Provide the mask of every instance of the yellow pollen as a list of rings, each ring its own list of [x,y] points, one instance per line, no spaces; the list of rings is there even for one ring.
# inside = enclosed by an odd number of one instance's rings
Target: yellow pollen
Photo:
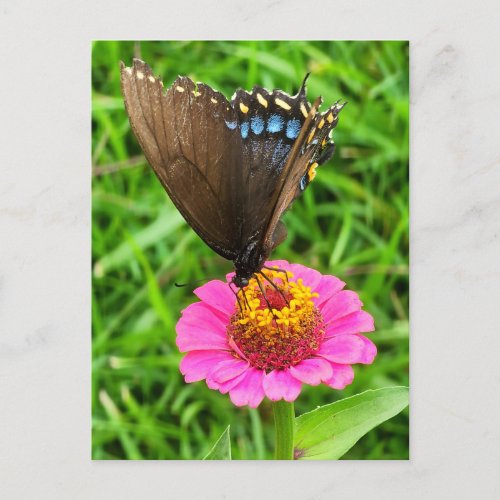
[[[275,102],[276,104],[286,110],[290,110],[291,108],[291,106],[287,103],[281,99],[277,98],[276,97]]]
[[[244,103],[240,102],[239,106],[242,113],[246,114],[248,112],[249,108]]]
[[[301,103],[300,105],[300,109],[304,117],[307,118],[308,114],[307,110],[304,104],[305,103]]]
[[[272,311],[263,305],[266,300],[263,296],[259,284],[255,278],[251,278],[247,287],[242,290],[246,298],[240,299],[242,307],[238,321],[242,326],[250,324],[254,327],[269,327],[264,331],[267,336],[284,335],[279,325],[289,326],[298,323],[304,315],[310,314],[315,305],[311,299],[319,294],[311,292],[311,288],[304,285],[302,279],[293,282],[293,273],[281,271],[266,269],[265,274],[280,290],[280,295],[263,277],[259,278],[260,284],[265,290],[267,296],[273,293],[282,301],[282,307],[278,309],[273,307]],[[281,297],[281,293],[287,298],[288,304]],[[311,166],[310,171],[317,166],[316,162]]]
[[[262,105],[266,108],[268,107],[268,103],[264,97],[259,93],[257,93],[257,99],[261,105]]]
[[[312,164],[308,171],[308,175],[309,181],[310,183],[315,177],[317,172],[316,171],[318,164],[317,162],[316,162]]]
[[[317,352],[325,332],[325,324],[321,313],[312,300],[319,294],[311,291],[311,287],[305,285],[302,279],[294,279],[293,273],[276,268],[266,268],[249,280],[249,284],[238,292],[238,300],[235,311],[226,330],[228,336],[234,343],[236,357],[242,356],[255,368],[269,372],[275,369],[281,370],[299,363]]]

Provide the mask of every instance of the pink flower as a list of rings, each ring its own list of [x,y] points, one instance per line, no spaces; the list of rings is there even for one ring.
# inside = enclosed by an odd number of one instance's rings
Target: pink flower
[[[181,352],[188,352],[179,365],[187,383],[205,379],[208,387],[230,395],[231,401],[237,406],[257,407],[266,395],[272,401],[283,399],[291,403],[297,398],[303,384],[316,385],[323,383],[335,389],[342,389],[353,381],[354,374],[351,365],[356,363],[371,364],[376,354],[376,348],[373,342],[359,333],[374,331],[373,317],[361,309],[363,305],[355,291],[343,290],[345,283],[333,276],[321,274],[313,269],[279,260],[267,262],[266,266],[274,269],[262,269],[269,281],[260,275],[252,279],[247,287],[236,296],[229,286],[233,273],[226,276],[228,284],[215,279],[193,291],[202,301],[187,306],[177,324],[177,344]]]

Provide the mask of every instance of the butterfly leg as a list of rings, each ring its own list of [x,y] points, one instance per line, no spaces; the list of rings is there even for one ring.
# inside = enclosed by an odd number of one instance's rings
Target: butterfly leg
[[[254,275],[254,276],[264,299],[267,305],[273,316],[274,317],[273,309],[270,303],[269,302],[261,283],[259,279],[257,274]]]
[[[247,307],[250,311],[251,308],[250,305],[248,301],[248,299],[245,292],[244,292],[243,288],[239,288],[238,293],[241,292],[242,294]]]
[[[241,314],[243,310],[242,303],[241,305],[240,299],[238,295],[239,291],[239,289],[238,288],[238,292],[235,292],[232,287],[231,284],[233,283],[229,283],[228,285],[232,293],[234,294],[237,301],[240,312]]]
[[[280,288],[266,275],[261,271],[259,271],[259,275],[260,273],[269,283],[281,296],[284,300],[288,307],[290,305],[287,299]],[[265,269],[271,269],[270,267]],[[273,270],[276,271],[276,269],[272,269]],[[287,277],[287,281],[288,283],[288,279]],[[285,274],[286,276],[286,271]]]
[[[285,274],[285,276],[287,283],[289,283],[288,278],[288,273],[286,270],[279,268],[273,268],[266,266],[262,266],[264,270],[265,269],[273,271],[277,271]],[[266,278],[267,280],[267,277]]]

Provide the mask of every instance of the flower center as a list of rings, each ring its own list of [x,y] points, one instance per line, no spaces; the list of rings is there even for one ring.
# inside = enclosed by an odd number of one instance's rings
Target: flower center
[[[238,351],[248,360],[251,366],[268,371],[283,369],[296,364],[308,357],[318,349],[324,333],[324,323],[321,314],[311,299],[319,295],[311,292],[310,287],[305,286],[301,278],[293,282],[292,272],[273,270],[265,270],[266,281],[262,275],[255,275],[238,295],[237,310],[233,315],[227,329],[228,336]]]

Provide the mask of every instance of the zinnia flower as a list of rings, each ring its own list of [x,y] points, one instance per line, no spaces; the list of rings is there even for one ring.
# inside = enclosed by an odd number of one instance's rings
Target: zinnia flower
[[[179,365],[187,383],[205,379],[208,387],[229,395],[235,405],[257,407],[266,395],[272,401],[283,399],[289,403],[297,399],[303,384],[316,385],[323,383],[335,389],[342,389],[353,381],[354,375],[351,365],[356,363],[371,364],[376,354],[376,348],[373,342],[359,333],[374,331],[373,317],[361,309],[363,305],[355,291],[343,290],[345,283],[334,276],[322,275],[314,269],[280,260],[267,262],[263,272],[269,279],[259,275],[251,279],[248,286],[236,296],[228,284],[235,273],[227,275],[227,283],[215,279],[193,291],[201,301],[192,304],[185,309],[177,325],[177,344],[181,352],[188,352]]]

